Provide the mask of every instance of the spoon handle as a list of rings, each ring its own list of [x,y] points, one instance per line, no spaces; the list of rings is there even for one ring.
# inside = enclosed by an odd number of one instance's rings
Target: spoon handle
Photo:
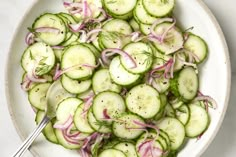
[[[46,116],[44,116],[44,117],[40,123],[37,127],[24,142],[18,149],[14,154],[12,157],[21,157],[25,152],[31,145],[33,142],[38,136],[44,128],[48,123],[51,120]]]

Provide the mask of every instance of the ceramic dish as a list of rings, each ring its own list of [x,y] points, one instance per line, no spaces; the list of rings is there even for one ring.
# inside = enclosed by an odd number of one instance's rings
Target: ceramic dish
[[[216,135],[220,127],[226,111],[230,93],[231,73],[228,49],[222,32],[216,20],[204,3],[200,0],[176,0],[176,7],[174,13],[183,28],[188,28],[194,26],[193,32],[204,38],[208,44],[209,48],[209,55],[207,61],[200,66],[200,89],[202,92],[212,96],[218,102],[218,109],[210,111],[211,119],[211,123],[207,131],[200,140],[196,141],[196,139],[190,140],[179,154],[178,157],[185,157],[192,156],[190,157],[200,156],[207,148]],[[34,113],[31,109],[25,92],[21,90],[20,84],[21,80],[22,69],[20,66],[20,58],[26,46],[24,43],[24,38],[27,32],[27,27],[31,25],[31,24],[37,16],[45,12],[58,12],[63,10],[63,6],[61,0],[47,1],[49,0],[35,0],[30,8],[21,21],[15,33],[8,56],[6,74],[6,81],[5,85],[10,114],[15,125],[17,132],[23,141],[32,131],[35,127],[34,117]],[[45,140],[41,134],[40,136],[33,145],[30,150],[34,156],[47,157],[55,156],[60,157],[78,157],[78,153],[75,151],[67,150],[58,145],[52,144]]]

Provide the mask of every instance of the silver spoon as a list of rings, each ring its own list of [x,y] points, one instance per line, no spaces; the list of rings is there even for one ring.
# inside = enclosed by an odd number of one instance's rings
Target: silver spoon
[[[70,96],[61,86],[60,81],[55,81],[49,88],[46,95],[46,100],[47,104],[46,109],[46,113],[44,116],[44,117],[37,127],[28,137],[24,142],[18,149],[14,154],[12,157],[21,157],[25,152],[30,147],[34,140],[35,140],[45,127],[50,121],[52,119],[56,117],[56,112],[57,104],[63,99]]]

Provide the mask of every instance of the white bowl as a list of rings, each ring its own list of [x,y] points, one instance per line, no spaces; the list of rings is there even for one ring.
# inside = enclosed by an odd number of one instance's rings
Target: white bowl
[[[231,74],[230,67],[229,55],[226,43],[222,32],[216,20],[204,3],[200,0],[176,0],[175,15],[182,26],[182,28],[187,28],[194,26],[193,32],[204,38],[208,44],[209,48],[209,55],[207,61],[200,66],[200,89],[202,92],[211,96],[218,102],[218,106],[217,110],[210,110],[211,122],[209,128],[199,141],[195,139],[189,141],[184,148],[179,154],[179,157],[190,157],[200,156],[206,149],[215,136],[220,127],[226,111],[230,93]],[[21,80],[22,69],[20,66],[20,59],[23,52],[26,47],[24,43],[24,38],[27,32],[27,27],[31,26],[36,17],[45,12],[58,12],[64,9],[61,0],[35,0],[31,7],[22,19],[15,33],[8,56],[6,74],[6,82],[5,87],[9,106],[9,110],[17,131],[23,141],[32,131],[35,127],[34,117],[34,113],[31,109],[27,97],[26,93],[22,91],[20,86]],[[57,156],[58,157],[79,157],[76,151],[67,150],[57,145],[47,142],[42,135],[41,135],[32,146],[30,150],[34,156],[47,157]]]

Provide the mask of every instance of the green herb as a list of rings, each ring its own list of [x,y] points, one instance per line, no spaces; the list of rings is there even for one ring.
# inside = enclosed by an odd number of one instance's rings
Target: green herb
[[[32,33],[36,31],[32,28],[28,27],[28,29],[27,27],[28,31]]]
[[[33,55],[31,49],[30,52],[30,58],[31,60],[35,60],[34,56]]]
[[[46,73],[50,70],[51,66],[46,64],[45,62],[47,58],[48,57],[43,57],[39,62],[37,67],[35,71],[36,73],[36,75],[40,76]]]
[[[116,0],[112,0],[110,1],[109,1],[105,4],[113,4],[117,2]]]
[[[94,123],[99,126],[99,130],[100,129],[103,127],[110,127],[111,124],[109,122],[103,121],[98,121]]]

